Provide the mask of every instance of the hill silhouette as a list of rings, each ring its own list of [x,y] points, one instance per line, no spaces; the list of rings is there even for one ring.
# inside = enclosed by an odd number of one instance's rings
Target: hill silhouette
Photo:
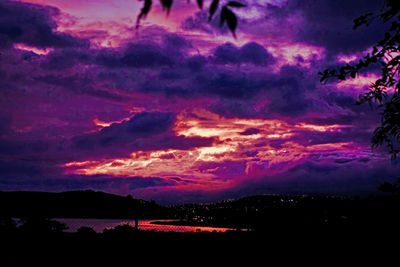
[[[365,197],[319,196],[296,195],[291,196],[273,195],[256,195],[213,203],[203,204],[186,204],[173,206],[174,217],[181,220],[168,222],[168,224],[201,226],[214,226],[244,229],[252,229],[258,232],[287,228],[291,229],[321,227],[366,227],[385,227],[397,225],[400,221],[398,210],[400,199],[400,195],[372,195]]]
[[[98,192],[90,190],[84,191],[73,191],[57,193],[20,191],[12,192],[0,192],[0,203],[2,203],[2,216],[16,217],[20,218],[27,217],[70,218],[159,218],[166,215],[168,208],[160,206],[153,201],[147,201],[133,198],[129,195],[125,197],[102,192]]]

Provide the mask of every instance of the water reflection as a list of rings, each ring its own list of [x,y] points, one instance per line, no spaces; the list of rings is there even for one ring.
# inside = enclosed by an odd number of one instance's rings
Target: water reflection
[[[60,222],[66,224],[68,228],[67,232],[76,232],[80,227],[85,226],[93,228],[96,232],[101,233],[104,229],[113,228],[119,225],[128,224],[135,228],[135,220],[107,219],[88,219],[72,218],[74,219],[66,218],[59,218],[55,220]],[[138,220],[138,229],[141,230],[166,231],[183,232],[191,232],[206,231],[213,232],[211,231],[223,232],[234,229],[228,228],[210,227],[188,226],[167,225],[153,224],[151,223],[159,220]],[[167,222],[173,220],[161,220]]]

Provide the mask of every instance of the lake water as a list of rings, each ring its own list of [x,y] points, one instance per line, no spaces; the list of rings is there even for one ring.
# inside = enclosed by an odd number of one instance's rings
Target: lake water
[[[68,228],[65,232],[76,232],[80,227],[85,226],[93,228],[96,232],[101,233],[104,229],[113,228],[119,225],[128,224],[134,227],[135,225],[135,220],[107,219],[98,219],[62,218],[58,218],[53,220],[55,220],[65,224]],[[166,225],[152,224],[150,222],[159,221],[172,221],[170,220],[138,220],[138,229],[141,230],[166,231],[183,232],[191,232],[206,231],[210,232],[215,231],[220,232],[224,232],[228,230],[234,230],[230,228],[209,227],[187,226]]]

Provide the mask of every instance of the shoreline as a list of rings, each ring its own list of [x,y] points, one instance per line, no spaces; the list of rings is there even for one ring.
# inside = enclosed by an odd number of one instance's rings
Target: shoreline
[[[234,226],[230,225],[212,224],[213,223],[210,224],[198,222],[191,222],[180,220],[164,220],[166,221],[161,220],[157,220],[150,223],[150,224],[163,225],[185,226],[196,227],[207,227],[218,228],[222,228],[230,230],[237,230],[235,229],[247,230],[247,228],[241,228]]]

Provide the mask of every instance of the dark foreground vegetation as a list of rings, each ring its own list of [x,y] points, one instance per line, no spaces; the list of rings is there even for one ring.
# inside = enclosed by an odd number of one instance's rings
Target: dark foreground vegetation
[[[145,231],[124,224],[97,234],[92,228],[82,227],[76,232],[66,232],[66,226],[52,219],[43,212],[55,203],[42,202],[44,207],[36,207],[36,211],[43,210],[35,215],[32,211],[24,215],[21,210],[10,211],[9,206],[18,207],[6,201],[6,196],[2,193],[0,224],[1,262],[3,266],[27,266],[34,264],[57,266],[67,264],[81,265],[86,264],[111,264],[116,267],[119,263],[130,264],[144,259],[143,264],[183,262],[187,264],[217,257],[234,262],[237,257],[245,257],[249,266],[256,265],[249,262],[256,259],[269,260],[283,254],[281,261],[297,260],[299,256],[305,257],[326,256],[325,261],[331,261],[343,256],[361,257],[365,259],[384,251],[385,255],[381,260],[397,255],[399,238],[400,212],[399,208],[400,198],[396,195],[360,197],[356,198],[310,196],[256,196],[208,204],[191,204],[168,207],[162,207],[150,202],[139,202],[148,205],[149,203],[163,214],[176,219],[175,224],[207,226],[219,226],[238,229],[225,232],[189,232],[185,233]],[[90,191],[73,195],[95,196],[98,200],[103,197],[113,199],[112,195]],[[121,212],[117,217],[128,214],[133,218],[138,214],[133,211],[142,209],[125,206],[129,210],[117,209]],[[97,203],[92,202],[92,208],[101,214],[101,209],[96,205],[103,205],[101,201]],[[39,202],[25,198],[28,206]],[[11,217],[17,214],[23,219],[19,222]],[[85,199],[80,199],[82,207],[88,207]],[[137,201],[128,197],[119,197],[120,200]],[[107,216],[103,214],[102,218],[109,218],[109,209],[105,208]],[[59,213],[54,213],[60,217],[67,217]],[[241,231],[244,227],[252,231]],[[49,194],[50,198],[60,195]],[[79,213],[67,213],[72,216]],[[71,196],[65,193],[61,196]]]
[[[112,229],[97,233],[90,228],[82,227],[75,233],[62,232],[62,225],[43,219],[36,218],[26,222],[29,226],[15,227],[11,221],[4,218],[1,221],[1,236],[0,241],[2,266],[62,266],[66,264],[77,266],[100,264],[114,266],[141,264],[182,264],[191,266],[194,262],[203,264],[218,263],[233,263],[240,259],[244,261],[249,266],[259,266],[260,260],[269,262],[278,260],[282,263],[294,262],[298,263],[303,259],[309,259],[323,264],[336,262],[341,264],[344,259],[347,264],[351,258],[359,263],[365,260],[369,261],[373,257],[379,257],[380,267],[387,260],[398,255],[398,231],[397,227],[370,224],[354,225],[285,225],[267,228],[260,232],[256,231],[246,232],[242,231],[214,232],[188,232],[184,233],[168,232],[141,231],[127,225],[118,226]]]

